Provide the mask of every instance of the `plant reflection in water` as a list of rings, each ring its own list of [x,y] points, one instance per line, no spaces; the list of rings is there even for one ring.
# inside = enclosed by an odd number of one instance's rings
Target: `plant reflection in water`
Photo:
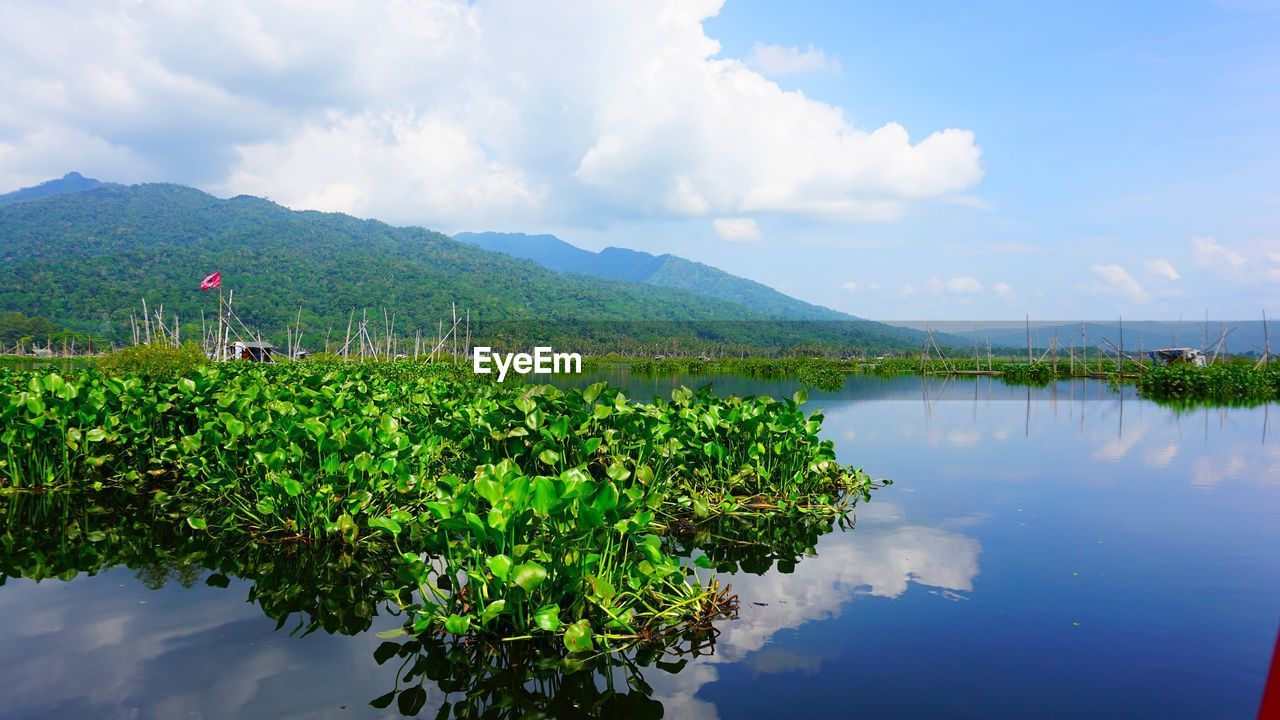
[[[11,494],[0,501],[0,586],[10,579],[70,581],[82,574],[95,575],[114,567],[129,567],[143,586],[156,590],[172,583],[228,588],[234,578],[249,582],[248,600],[293,636],[303,636],[319,630],[331,634],[354,635],[371,631],[376,615],[399,613],[387,594],[394,589],[396,568],[390,553],[371,545],[356,547],[324,543],[250,542],[232,543],[189,530],[153,513],[147,495],[102,492],[88,493]],[[709,624],[652,637],[619,651],[571,655],[556,638],[505,641],[431,633],[410,637],[397,630],[385,634],[372,659],[379,665],[396,668],[392,687],[369,704],[411,715],[434,708],[437,717],[662,717],[663,711],[644,673],[679,673],[692,658],[715,654],[718,629]],[[692,557],[723,572],[765,573],[775,566],[788,573],[824,533],[853,526],[850,517],[816,516],[754,518],[748,522],[729,516],[673,528],[663,540],[665,550]],[[724,622],[736,616],[736,599],[726,592],[718,616]]]

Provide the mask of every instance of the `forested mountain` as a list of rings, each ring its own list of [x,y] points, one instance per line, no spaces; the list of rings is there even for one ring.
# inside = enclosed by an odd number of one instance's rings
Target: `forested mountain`
[[[484,232],[480,233],[458,233],[454,238],[491,250],[536,261],[554,270],[643,283],[664,287],[685,289],[700,295],[736,303],[773,317],[795,320],[856,320],[853,316],[824,307],[797,300],[760,283],[736,276],[708,265],[669,254],[658,255],[617,247],[608,247],[598,252],[583,250],[553,235]]]
[[[76,172],[70,172],[61,178],[48,181],[35,186],[24,188],[5,194],[0,194],[0,206],[8,204],[58,195],[71,194],[91,190],[108,185],[95,179],[87,178]]]
[[[430,334],[454,304],[471,311],[479,338],[488,333],[516,344],[579,328],[603,345],[622,338],[655,340],[673,334],[707,341],[768,346],[776,350],[818,342],[869,348],[914,345],[918,333],[865,321],[808,325],[770,322],[768,314],[680,289],[558,273],[533,262],[491,252],[418,227],[398,227],[339,214],[293,211],[260,198],[245,196],[223,199],[180,185],[105,186],[0,206],[0,310],[42,316],[71,329],[119,339],[127,338],[129,317],[145,298],[152,309],[163,304],[167,315],[179,314],[188,336],[198,336],[202,309],[211,318],[216,307],[215,293],[197,290],[202,276],[221,270],[226,290],[234,290],[237,311],[247,324],[278,339],[301,305],[302,323],[313,339],[331,329],[341,337],[352,309],[368,308],[382,324],[381,308],[395,314],[397,330],[408,336],[418,327]],[[676,331],[653,326],[658,322],[695,322]]]

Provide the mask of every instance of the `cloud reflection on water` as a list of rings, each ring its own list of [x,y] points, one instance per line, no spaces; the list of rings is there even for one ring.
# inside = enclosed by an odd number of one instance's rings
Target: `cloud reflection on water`
[[[702,687],[718,679],[717,664],[747,662],[757,673],[814,672],[825,658],[770,646],[771,640],[782,631],[838,616],[858,597],[893,599],[903,595],[913,583],[943,591],[939,602],[971,591],[979,570],[980,543],[975,539],[948,529],[906,522],[901,506],[877,498],[858,510],[856,529],[822,537],[816,555],[804,558],[790,575],[773,570],[763,575],[739,574],[721,577],[721,582],[731,582],[742,601],[740,618],[723,623],[713,656],[700,659],[676,675],[647,677],[670,718],[719,718],[715,705],[695,697]]]

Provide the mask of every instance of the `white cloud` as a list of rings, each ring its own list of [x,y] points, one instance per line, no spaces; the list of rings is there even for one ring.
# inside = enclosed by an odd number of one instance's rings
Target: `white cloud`
[[[1151,301],[1151,296],[1138,280],[1133,277],[1124,267],[1116,264],[1096,264],[1091,267],[1092,272],[1104,281],[1103,290],[1119,294],[1139,303],[1145,303]]]
[[[450,227],[546,222],[601,223],[620,218],[684,216],[730,217],[768,213],[841,220],[886,220],[900,216],[914,199],[946,197],[973,187],[982,178],[981,152],[969,130],[942,129],[913,142],[900,124],[865,130],[851,124],[844,109],[781,88],[742,60],[723,56],[702,23],[720,12],[720,0],[664,0],[609,3],[428,0],[412,3],[384,0],[356,5],[318,0],[300,18],[293,3],[235,0],[158,4],[114,0],[90,5],[57,2],[0,4],[0,168],[0,183],[26,185],[78,169],[112,181],[167,180],[192,183],[221,193],[256,192],[293,207],[314,207]],[[792,67],[814,66],[821,50],[796,51]]]
[[[762,239],[762,234],[755,220],[750,218],[718,218],[713,221],[713,227],[716,233],[720,238],[730,242],[756,242]]]
[[[838,60],[827,56],[823,50],[816,48],[811,44],[804,48],[783,46],[756,42],[746,61],[747,65],[769,76],[780,76],[804,72],[827,71],[837,73],[841,72],[841,66]]]
[[[872,291],[878,291],[881,287],[878,282],[862,283],[851,280],[842,283],[841,288],[844,290],[852,292],[865,290]]]
[[[1233,268],[1242,268],[1246,262],[1245,256],[1228,248],[1215,238],[1206,236],[1198,236],[1191,239],[1193,255],[1196,263],[1202,266],[1211,266],[1222,262]]]
[[[971,276],[958,276],[944,281],[937,277],[932,277],[925,282],[925,289],[934,294],[943,294],[955,296],[974,295],[982,292],[983,286],[977,279]]]
[[[1178,281],[1182,276],[1168,260],[1162,259],[1153,259],[1145,262],[1145,270],[1150,274],[1171,281]]]
[[[415,215],[435,218],[455,214],[493,217],[515,210],[536,209],[542,202],[542,190],[530,187],[520,169],[488,160],[483,151],[461,126],[447,117],[389,113],[380,115],[368,114],[305,127],[288,141],[241,147],[241,162],[224,184],[238,192],[269,196],[287,195],[291,204],[318,210],[354,212],[384,220],[411,222]],[[417,175],[418,168],[429,166],[451,182],[437,182]],[[374,191],[386,177],[401,177],[402,183]]]
[[[992,286],[993,291],[999,295],[1004,296],[1012,296],[1014,292],[1013,288],[1008,284],[1004,282],[999,282]]]

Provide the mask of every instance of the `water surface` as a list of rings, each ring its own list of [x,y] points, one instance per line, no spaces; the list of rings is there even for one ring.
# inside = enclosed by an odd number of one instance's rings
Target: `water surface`
[[[906,379],[851,378],[839,393],[810,391],[809,408],[824,410],[824,434],[836,443],[841,459],[896,482],[856,510],[854,529],[822,533],[813,552],[746,559],[728,581],[741,598],[740,619],[723,623],[713,653],[676,666],[639,668],[635,694],[652,699],[629,714],[683,718],[790,717],[1072,717],[1248,718],[1256,714],[1280,614],[1280,447],[1271,430],[1268,407],[1173,411],[1096,381],[1064,381],[1045,388],[1012,387],[990,378]],[[377,633],[400,624],[381,607],[364,633],[290,632],[308,615],[296,612],[277,630],[281,607],[263,601],[255,583],[197,565],[116,568],[67,580],[7,579],[0,592],[0,718],[395,717],[396,705],[379,710],[368,703],[396,687],[398,662],[376,663]],[[711,381],[716,391],[790,396],[796,383],[729,377],[633,377],[616,369],[564,382],[581,385],[606,376],[639,400]],[[451,698],[429,681],[424,717]]]

